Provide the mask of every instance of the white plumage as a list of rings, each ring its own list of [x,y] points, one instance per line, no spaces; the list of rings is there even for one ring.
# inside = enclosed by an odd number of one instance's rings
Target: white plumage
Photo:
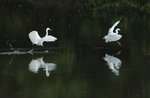
[[[114,31],[115,27],[121,22],[119,21],[118,21],[115,23],[114,24],[111,28],[110,27],[107,35],[102,38],[105,39],[106,44],[108,42],[112,42],[120,40],[122,37],[122,35],[118,34],[118,30],[119,32],[120,30],[118,27],[115,31],[114,33]]]
[[[55,70],[56,66],[56,64],[54,63],[46,63],[43,61],[43,57],[41,58],[39,58],[31,60],[31,62],[29,64],[29,69],[31,72],[38,73],[38,70],[41,68],[45,70],[47,78],[50,74],[50,71]]]
[[[50,28],[46,28],[46,35],[44,37],[40,37],[37,31],[31,31],[29,34],[29,39],[31,40],[32,44],[35,44],[39,46],[43,46],[43,42],[45,41],[46,42],[52,42],[57,40],[57,38],[53,36],[49,35],[48,34],[48,30],[52,30]]]
[[[29,64],[29,70],[35,73],[38,73],[38,71],[41,65],[40,64],[37,60],[32,60]]]
[[[107,63],[109,67],[110,70],[114,73],[116,74],[114,75],[119,75],[119,70],[121,66],[122,62],[119,58],[112,56],[111,56],[107,54],[106,53],[104,58],[103,58]]]

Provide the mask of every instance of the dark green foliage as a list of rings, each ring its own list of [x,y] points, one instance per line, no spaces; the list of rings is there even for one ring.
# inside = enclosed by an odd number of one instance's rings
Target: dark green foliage
[[[100,16],[105,14],[106,15],[110,14],[113,15],[117,14],[126,15],[126,14],[131,15],[139,13],[143,15],[143,14],[146,15],[144,14],[149,15],[150,13],[150,2],[147,0],[142,1],[140,0],[131,0],[133,1],[129,0],[110,0],[112,1],[108,0],[84,0],[83,4],[85,8],[86,9],[95,17]]]

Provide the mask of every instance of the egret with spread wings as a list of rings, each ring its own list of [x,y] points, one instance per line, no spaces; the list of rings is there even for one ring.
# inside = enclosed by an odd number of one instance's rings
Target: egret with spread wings
[[[37,31],[31,31],[29,34],[29,39],[31,40],[32,44],[35,44],[39,46],[43,46],[43,42],[52,42],[57,40],[57,38],[53,36],[49,35],[48,36],[48,31],[52,29],[49,28],[46,28],[46,35],[44,37],[40,37]]]
[[[115,23],[114,24],[111,28],[110,27],[107,35],[102,38],[105,39],[106,44],[108,42],[114,42],[120,40],[122,37],[122,35],[118,34],[120,32],[117,32],[121,30],[118,28],[117,27],[114,33],[114,31],[115,27],[121,22],[119,21],[118,21]]]

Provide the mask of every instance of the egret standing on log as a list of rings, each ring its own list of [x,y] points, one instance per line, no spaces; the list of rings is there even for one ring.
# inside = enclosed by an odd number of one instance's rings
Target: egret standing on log
[[[37,31],[32,31],[29,33],[29,37],[33,45],[35,44],[39,46],[42,46],[43,48],[43,44],[44,40],[46,42],[52,42],[57,40],[57,38],[53,36],[49,35],[48,36],[48,31],[52,29],[49,28],[46,28],[46,35],[44,37],[40,37]]]
[[[118,21],[115,23],[114,24],[111,28],[110,27],[107,35],[102,38],[105,39],[106,44],[108,42],[114,42],[120,40],[122,37],[122,35],[118,34],[118,31],[120,31],[119,27],[118,29],[117,27],[114,33],[114,31],[115,27],[121,22],[119,21]],[[119,45],[121,44],[119,43],[118,43]]]

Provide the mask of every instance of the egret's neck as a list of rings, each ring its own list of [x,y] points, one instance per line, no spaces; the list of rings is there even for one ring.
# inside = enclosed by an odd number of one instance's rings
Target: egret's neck
[[[48,35],[48,31],[51,29],[47,28],[46,31],[46,37]]]
[[[116,29],[115,32],[116,33],[118,34],[118,29]]]

